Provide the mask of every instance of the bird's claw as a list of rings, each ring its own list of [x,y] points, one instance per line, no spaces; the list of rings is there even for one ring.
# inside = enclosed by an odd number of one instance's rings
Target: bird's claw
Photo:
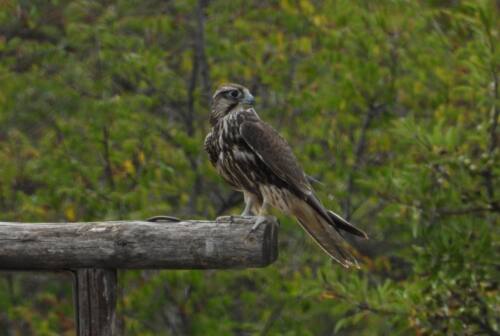
[[[256,231],[262,223],[263,223],[268,219],[264,216],[259,216],[261,215],[257,216],[256,220],[250,231],[250,233],[252,233]]]
[[[275,216],[266,216],[258,215],[260,216],[256,216],[256,220],[254,224],[246,236],[246,240],[248,240],[251,235],[256,232],[261,225],[266,222],[271,223],[275,225],[279,226],[279,224]]]

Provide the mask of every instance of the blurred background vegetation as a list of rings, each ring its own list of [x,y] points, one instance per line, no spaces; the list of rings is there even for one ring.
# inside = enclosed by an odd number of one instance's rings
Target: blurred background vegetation
[[[0,220],[30,222],[141,219],[164,213],[185,218],[212,218],[241,211],[242,198],[226,186],[210,166],[201,145],[208,130],[209,95],[223,81],[240,82],[253,90],[261,117],[280,131],[292,146],[307,172],[322,183],[315,186],[324,203],[370,233],[369,242],[354,241],[363,269],[349,272],[332,263],[290,218],[280,216],[280,260],[267,269],[232,271],[120,271],[119,328],[123,335],[500,335],[500,184],[499,87],[500,57],[498,1],[420,0],[349,1],[284,0],[264,2],[214,0],[210,1],[115,0],[97,1],[0,0]],[[74,335],[74,324],[70,276],[4,272],[0,277],[0,335]]]

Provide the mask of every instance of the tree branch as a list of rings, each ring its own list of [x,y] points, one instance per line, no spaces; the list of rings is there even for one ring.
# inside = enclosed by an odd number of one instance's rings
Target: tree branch
[[[354,155],[355,160],[353,165],[350,170],[348,178],[347,183],[346,193],[347,195],[344,202],[344,216],[347,220],[351,219],[353,213],[352,208],[352,194],[355,188],[354,177],[357,172],[360,168],[362,163],[362,159],[365,152],[367,138],[367,134],[372,122],[376,115],[380,112],[384,105],[377,105],[370,103],[367,111],[364,118],[360,136],[359,137],[355,148]]]
[[[110,146],[109,141],[110,143],[109,137],[110,139],[109,129],[107,125],[104,125],[102,129],[103,135],[103,139],[102,141],[104,153],[104,160],[105,164],[104,171],[106,179],[108,182],[111,189],[115,189],[115,181],[114,181],[112,165],[110,155]]]

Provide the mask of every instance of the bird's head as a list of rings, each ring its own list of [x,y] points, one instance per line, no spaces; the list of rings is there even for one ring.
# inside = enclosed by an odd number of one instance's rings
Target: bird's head
[[[222,118],[235,108],[241,106],[253,106],[255,100],[253,96],[247,88],[238,84],[231,83],[227,84],[224,84],[218,87],[213,96],[212,103],[212,107],[210,119],[213,126],[216,122]]]

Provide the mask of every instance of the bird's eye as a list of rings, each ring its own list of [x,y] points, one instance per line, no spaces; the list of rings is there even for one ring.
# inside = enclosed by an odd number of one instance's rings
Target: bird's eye
[[[241,94],[239,90],[232,90],[228,92],[228,96],[230,96],[232,98],[239,98]]]

